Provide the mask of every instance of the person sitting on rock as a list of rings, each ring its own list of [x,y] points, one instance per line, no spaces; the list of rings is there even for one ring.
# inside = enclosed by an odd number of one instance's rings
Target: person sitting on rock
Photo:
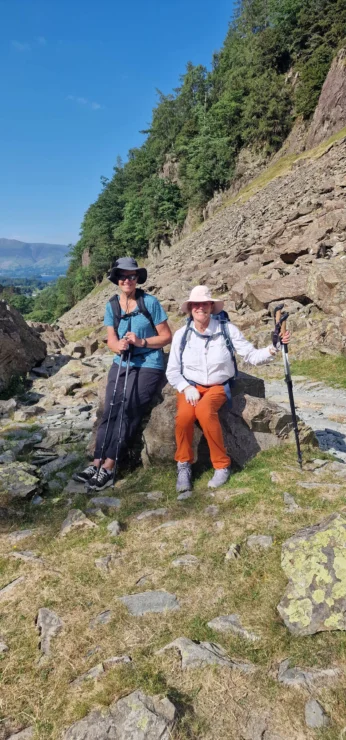
[[[236,376],[236,363],[233,350],[251,364],[256,365],[271,361],[278,351],[273,345],[257,350],[229,320],[226,313],[222,314],[224,302],[213,298],[209,289],[202,285],[193,288],[188,299],[181,305],[181,311],[189,316],[187,326],[180,328],[174,335],[166,373],[168,381],[177,391],[177,409],[175,425],[176,449],[176,458],[178,473],[176,489],[181,492],[191,489],[191,464],[193,460],[193,451],[192,447],[194,424],[197,419],[208,443],[214,474],[207,487],[216,488],[226,483],[231,473],[231,461],[225,449],[218,411],[230,396],[230,380]],[[286,343],[289,341],[289,333],[287,330],[281,340]]]
[[[136,291],[137,285],[145,282],[147,278],[147,269],[138,267],[137,261],[130,256],[117,259],[109,275],[109,279],[120,287],[120,295],[106,304],[104,323],[107,328],[107,346],[116,353],[108,376],[104,412],[98,429],[93,463],[80,473],[75,474],[75,479],[87,483],[89,488],[100,490],[112,482],[118,438],[121,431],[120,451],[124,448],[134,435],[145,409],[153,397],[164,377],[164,361],[162,348],[171,342],[172,336],[167,321],[167,316],[157,298],[141,291]],[[126,361],[122,362],[114,403],[111,409],[112,399],[122,354],[131,348],[130,364],[121,430],[119,428],[121,415],[120,411],[124,388]],[[102,448],[105,446],[101,467],[98,471]],[[105,436],[109,415],[110,421],[106,442]]]

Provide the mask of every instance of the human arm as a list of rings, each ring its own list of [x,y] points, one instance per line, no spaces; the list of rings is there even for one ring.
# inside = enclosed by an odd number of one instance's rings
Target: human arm
[[[271,361],[273,359],[277,352],[276,348],[271,345],[265,348],[256,349],[252,343],[248,341],[236,326],[230,323],[228,325],[229,333],[236,353],[243,357],[245,362],[253,365],[257,365]],[[286,332],[283,338],[283,342],[288,343],[290,336],[289,332]]]
[[[152,337],[148,337],[144,339],[139,337],[133,332],[127,332],[125,336],[128,343],[136,347],[142,348],[155,349],[160,349],[167,345],[171,342],[172,338],[172,334],[167,321],[166,320],[156,325],[157,335]]]
[[[167,380],[178,392],[182,392],[190,386],[181,373],[180,354],[180,344],[185,328],[180,329],[174,334],[171,347],[166,373]]]

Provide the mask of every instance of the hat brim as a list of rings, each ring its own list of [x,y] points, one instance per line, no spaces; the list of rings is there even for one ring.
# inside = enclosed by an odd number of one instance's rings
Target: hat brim
[[[213,314],[217,314],[222,310],[223,310],[224,305],[224,301],[222,300],[212,300],[214,305],[212,312]],[[181,312],[187,314],[185,313],[190,313],[189,305],[195,301],[186,301],[181,305],[180,310]],[[199,303],[204,302],[209,303],[212,301],[211,300],[207,299],[203,301],[202,300],[198,301]]]
[[[131,271],[136,273],[138,277],[137,284],[144,284],[147,279],[147,272],[146,268],[134,268]],[[119,276],[124,270],[119,268],[115,267],[108,273],[108,279],[113,283],[117,285],[119,280]]]

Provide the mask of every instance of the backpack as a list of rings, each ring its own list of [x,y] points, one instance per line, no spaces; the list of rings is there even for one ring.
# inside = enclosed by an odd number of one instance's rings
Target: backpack
[[[230,354],[234,364],[235,372],[234,376],[224,383],[228,404],[231,408],[232,404],[231,387],[233,386],[235,381],[238,376],[238,371],[236,358],[233,343],[229,333],[228,326],[229,317],[226,311],[222,310],[220,313],[211,315],[211,318],[215,319],[219,322],[220,332],[212,336],[216,337],[222,335],[225,341],[226,346]],[[183,367],[183,354],[187,343],[189,332],[193,331],[191,326],[192,320],[191,316],[187,318],[186,328],[181,340],[180,347],[180,371],[184,378]],[[190,380],[189,383],[195,385]]]
[[[112,309],[113,315],[113,324],[115,332],[117,332],[119,326],[120,320],[126,318],[126,319],[130,318],[138,312],[132,312],[128,314],[121,315],[121,309],[118,294],[115,294],[109,301]],[[145,293],[142,289],[136,289],[135,296],[139,313],[142,313],[147,319],[150,323],[157,337],[158,333],[151,314],[147,308],[144,301],[144,297]],[[163,348],[161,351],[163,352]]]

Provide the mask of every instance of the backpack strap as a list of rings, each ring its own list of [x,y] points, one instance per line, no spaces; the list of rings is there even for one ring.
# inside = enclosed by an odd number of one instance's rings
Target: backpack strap
[[[136,289],[136,295],[135,293],[138,308],[140,313],[144,315],[150,323],[156,335],[159,335],[155,325],[151,314],[147,308],[145,304],[144,297],[144,291],[141,289]]]
[[[225,342],[227,348],[230,353],[232,360],[234,364],[235,372],[234,378],[238,378],[238,371],[236,357],[233,343],[229,332],[228,323],[229,321],[227,313],[225,318],[222,314],[227,312],[221,312],[220,314],[214,317],[219,321],[222,335],[223,335]]]
[[[113,315],[113,324],[115,332],[117,332],[121,318],[127,318],[134,315],[134,311],[130,314],[124,314],[122,317],[120,303],[118,294],[115,294],[109,301],[112,309]],[[158,333],[151,314],[147,308],[145,304],[144,297],[144,291],[140,289],[136,289],[136,293],[135,295],[138,308],[139,312],[143,314],[147,319],[150,323],[156,335],[158,335]]]
[[[121,310],[120,305],[119,298],[118,294],[115,294],[109,301],[112,309],[113,315],[113,323],[114,331],[117,333],[121,317]]]
[[[188,335],[191,330],[192,316],[189,316],[186,321],[186,328],[181,340],[179,352],[180,354],[180,370],[182,376],[183,374],[183,355],[186,345],[188,337]]]

